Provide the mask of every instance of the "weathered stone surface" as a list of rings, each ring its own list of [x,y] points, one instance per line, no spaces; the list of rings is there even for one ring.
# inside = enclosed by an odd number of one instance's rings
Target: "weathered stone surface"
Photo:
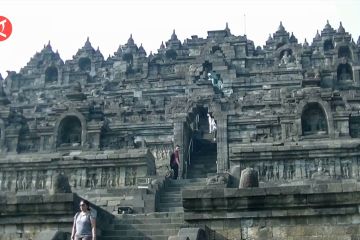
[[[53,176],[53,184],[50,190],[50,194],[63,193],[71,193],[71,188],[69,182],[68,177],[63,174],[55,174],[57,175]]]
[[[185,210],[200,207],[204,212],[191,213],[194,218],[202,221],[207,217],[218,231],[217,239],[271,239],[271,232],[276,239],[316,238],[321,239],[356,239],[359,233],[337,235],[327,228],[316,231],[315,225],[327,223],[336,229],[335,224],[352,225],[359,222],[355,207],[360,184],[352,181],[360,178],[360,114],[360,60],[360,40],[356,44],[342,25],[335,31],[328,22],[322,31],[318,32],[310,44],[306,41],[302,44],[280,24],[279,28],[270,36],[263,47],[258,47],[246,36],[233,35],[228,26],[221,30],[209,31],[206,39],[194,35],[182,42],[177,37],[174,31],[169,40],[162,44],[157,53],[147,55],[142,45],[138,46],[132,37],[111,56],[105,59],[99,49],[94,49],[88,39],[72,58],[64,62],[48,43],[19,72],[9,71],[0,88],[0,193],[0,201],[6,214],[15,213],[20,205],[27,214],[31,211],[30,202],[41,203],[44,212],[53,209],[62,212],[67,206],[60,202],[64,194],[46,195],[50,190],[54,191],[55,176],[61,172],[68,176],[69,185],[60,184],[60,192],[75,192],[110,211],[122,204],[132,204],[135,210],[141,212],[153,211],[160,202],[156,193],[164,184],[151,184],[151,180],[165,176],[168,170],[169,159],[175,145],[181,145],[179,178],[217,176],[208,180],[209,186],[198,192],[183,192]],[[9,224],[20,220],[6,217],[0,219],[0,234],[10,233],[16,235],[17,227]],[[228,219],[238,220],[245,217],[249,219],[228,230],[223,222]],[[209,133],[207,113],[211,113],[216,121],[216,131]],[[252,167],[254,174],[245,179],[241,171]],[[22,221],[32,223],[31,217],[24,217]],[[294,224],[310,225],[307,230]],[[222,176],[229,172],[231,176],[225,181]],[[281,228],[285,223],[295,228]],[[223,189],[224,185],[235,189]],[[261,188],[237,188],[257,186]],[[65,195],[64,202],[71,201]]]
[[[46,230],[42,231],[38,234],[35,236],[34,240],[67,240],[68,238],[68,234],[61,232],[57,230]]]
[[[242,170],[240,179],[239,188],[249,188],[258,187],[259,185],[258,174],[254,169],[250,168],[245,168],[247,169]]]
[[[187,240],[185,239],[194,240],[207,240],[209,239],[205,231],[206,230],[204,230],[200,228],[181,228],[179,231],[178,236],[182,239]]]

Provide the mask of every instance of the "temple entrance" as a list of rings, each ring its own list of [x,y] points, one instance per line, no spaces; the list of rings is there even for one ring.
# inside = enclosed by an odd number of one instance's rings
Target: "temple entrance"
[[[216,135],[217,131],[216,127],[216,121],[212,116],[211,112],[208,112],[208,107],[198,107],[195,113],[193,128],[192,141],[192,150],[189,158],[188,167],[187,178],[205,178],[209,175],[214,175],[217,171],[217,142]]]

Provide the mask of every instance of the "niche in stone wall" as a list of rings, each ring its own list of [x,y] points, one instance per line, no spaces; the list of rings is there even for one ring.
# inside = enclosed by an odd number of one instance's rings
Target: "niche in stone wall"
[[[58,134],[57,145],[61,147],[73,146],[80,146],[81,144],[81,138],[82,128],[80,120],[77,117],[73,116],[68,116],[63,119],[59,125]]]
[[[326,134],[328,133],[328,129],[326,117],[325,113],[321,106],[317,103],[309,103],[304,109],[301,117],[302,135],[306,136],[307,135],[321,135]]]
[[[349,123],[349,133],[352,138],[359,138],[360,136],[360,116],[350,116]]]
[[[220,47],[216,45],[217,46],[213,46],[211,50],[211,54],[215,54],[218,50],[220,54],[222,52]]]
[[[278,49],[286,44],[285,42],[281,42],[276,45],[276,49]]]
[[[80,58],[78,63],[80,70],[85,71],[91,71],[91,61],[90,59],[86,57],[81,57],[83,58]]]
[[[280,52],[279,59],[281,60],[284,56],[285,55],[289,57],[292,56],[293,52],[292,49],[288,48],[286,49],[285,49]]]
[[[133,61],[133,54],[132,54],[130,49],[127,49],[124,53],[122,57],[122,59],[128,63],[128,64],[132,65]]]
[[[48,67],[45,72],[45,83],[53,83],[58,81],[58,70],[57,68],[52,66],[53,67]]]
[[[340,48],[339,46],[338,53],[338,58],[343,58],[352,59],[351,54],[351,52],[348,46],[341,46]]]
[[[167,50],[165,54],[166,56],[166,58],[174,60],[177,58],[177,52],[175,50],[171,49]]]
[[[340,81],[352,80],[353,78],[353,74],[351,65],[347,63],[343,64],[339,64],[339,65],[337,69],[337,80]]]
[[[324,51],[328,51],[334,49],[334,47],[333,43],[331,39],[328,39],[324,41],[324,46],[323,44]]]
[[[207,61],[206,61],[202,64],[203,68],[203,71],[205,76],[207,77],[207,74],[211,72],[212,70],[212,63],[211,63]]]
[[[19,134],[17,148],[17,152],[20,153],[37,152],[39,149],[40,143],[39,145],[39,140],[40,140],[36,135],[36,134],[31,132],[29,128],[28,124],[24,123],[21,128]]]

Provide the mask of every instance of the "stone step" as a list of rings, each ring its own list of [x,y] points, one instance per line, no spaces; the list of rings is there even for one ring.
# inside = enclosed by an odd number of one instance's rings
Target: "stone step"
[[[142,219],[134,219],[120,220],[116,220],[113,222],[111,230],[117,230],[115,229],[122,230],[117,227],[121,228],[121,226],[126,225],[140,225],[151,224],[155,225],[164,224],[180,224],[184,222],[183,218],[147,218],[149,219],[146,218]],[[163,207],[166,208],[170,208],[168,207]]]
[[[179,201],[175,202],[165,202],[161,203],[161,208],[165,208],[178,207],[182,207],[182,201]]]
[[[182,222],[184,217],[182,213],[164,213],[154,212],[150,214],[152,215],[144,214],[124,214],[115,216],[114,221],[113,219],[113,224],[126,224],[130,223],[139,224],[145,223],[144,222],[153,224],[164,223],[177,223]]]
[[[180,213],[164,213],[152,212],[152,213],[134,214],[126,214],[118,216],[113,220],[118,220],[137,219],[157,219],[155,218],[163,219],[165,218],[170,219],[174,219],[183,218],[184,216],[184,214]]]
[[[169,180],[168,184],[172,184],[176,185],[180,184],[189,183],[193,184],[198,183],[202,183],[206,181],[206,179],[202,178],[197,178],[195,179],[185,179],[173,180]]]
[[[217,156],[216,151],[215,153],[209,154],[203,154],[199,153],[195,155],[191,155],[191,162],[197,161],[208,160],[212,160],[216,161]]]
[[[172,207],[168,208],[164,207],[160,207],[159,210],[159,212],[174,212],[183,213],[184,211],[183,212],[183,207]]]
[[[182,188],[180,189],[188,189],[199,188],[203,186],[206,182],[202,183],[194,184],[186,184],[182,185],[180,184],[176,185],[172,185],[165,187],[168,189],[176,188],[178,189]]]
[[[196,163],[203,164],[216,164],[217,159],[212,157],[213,158],[200,157],[202,158],[193,158],[191,159],[189,167],[190,167],[194,164],[198,164]]]
[[[170,197],[166,195],[162,196],[160,196],[160,204],[164,203],[173,202],[182,202],[182,198],[181,196],[179,197]]]
[[[99,238],[99,240],[168,240],[168,237],[170,236],[164,235],[155,235],[151,236],[108,236]]]
[[[210,167],[207,167],[207,168],[203,166],[204,167],[193,167],[189,168],[187,172],[190,173],[188,172],[197,171],[204,172],[208,172]],[[203,178],[205,178],[204,176]]]
[[[104,231],[102,235],[105,237],[106,236],[145,236],[162,235],[166,235],[168,236],[177,234],[181,225],[177,225],[176,227],[172,228],[167,228],[159,229],[159,225],[152,228],[145,229],[141,229],[133,228],[133,226],[128,226],[128,229],[124,230],[116,230]]]
[[[170,185],[165,188],[169,189],[175,188],[180,189],[186,189],[201,188],[206,182],[206,181],[203,183],[192,184],[188,184],[180,185],[182,184],[174,185]]]
[[[166,191],[167,192],[181,192],[182,188],[183,189],[191,190],[202,189],[205,184],[204,185],[194,186],[174,187],[168,187]]]
[[[197,176],[206,177],[207,175],[207,173],[188,173],[188,178],[199,177]]]
[[[208,168],[206,169],[202,168],[190,169],[188,170],[188,174],[191,173],[216,173],[216,168],[212,167],[213,168]],[[206,176],[202,176],[205,178],[206,178]],[[200,177],[199,175],[198,177]]]
[[[165,196],[166,195],[168,197],[172,197],[176,198],[177,197],[181,197],[181,193],[180,191],[178,192],[174,191],[176,192],[163,192],[159,195],[161,196]]]
[[[187,175],[189,177],[187,178],[200,177],[209,178],[207,177],[212,176],[216,175],[216,170],[214,170],[211,172],[198,170],[194,171],[196,170],[192,171],[189,171]],[[205,183],[204,185],[206,185]]]
[[[215,164],[204,164],[200,163],[198,164],[197,163],[190,165],[190,166],[187,170],[189,171],[198,169],[202,169],[202,170],[206,171],[210,168],[212,169],[216,169],[217,167],[217,165]]]
[[[152,224],[120,224],[114,225],[114,228],[107,231],[111,231],[130,230],[128,229],[135,230],[133,229],[140,230],[144,230],[159,229],[173,229],[178,228],[185,225],[184,220],[180,221],[182,222],[176,223],[170,223]]]

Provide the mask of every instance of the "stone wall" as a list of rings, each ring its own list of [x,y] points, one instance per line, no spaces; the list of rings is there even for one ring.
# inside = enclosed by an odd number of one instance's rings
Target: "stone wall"
[[[311,179],[312,175],[317,171],[319,167],[322,167],[329,179],[359,179],[359,154],[358,156],[359,140],[354,140],[341,141],[331,140],[305,141],[298,143],[272,144],[244,144],[232,147],[229,154],[233,167],[240,166],[240,169],[234,174],[239,177],[241,170],[247,167],[253,167],[258,173],[260,181],[264,184],[280,184],[288,182]]]
[[[133,186],[137,184],[137,179],[157,174],[153,155],[145,148],[122,151],[85,152],[77,151],[73,151],[70,153],[62,155],[61,153],[47,154],[9,155],[0,160],[0,190],[7,192],[20,192],[39,191],[46,192],[52,184],[53,176],[57,173],[63,173],[68,177],[70,185],[74,192],[86,189],[117,189],[124,186]]]
[[[276,239],[280,240],[299,239],[356,239],[360,237],[360,213],[358,208],[360,201],[360,184],[356,181],[308,182],[302,185],[292,186],[238,189],[233,188],[193,190],[183,190],[184,219],[193,224],[204,224],[214,230],[210,239],[240,239],[245,240]]]
[[[55,230],[66,233],[69,237],[71,232],[73,220],[75,213],[79,211],[79,204],[81,199],[75,194],[69,193],[61,193],[52,195],[44,194],[13,194],[9,193],[0,195],[0,206],[1,210],[0,227],[0,240],[32,239],[41,232],[47,230]],[[90,206],[97,211],[97,222],[98,234],[101,234],[101,229],[105,228],[112,220],[112,216],[96,206],[92,205]]]

